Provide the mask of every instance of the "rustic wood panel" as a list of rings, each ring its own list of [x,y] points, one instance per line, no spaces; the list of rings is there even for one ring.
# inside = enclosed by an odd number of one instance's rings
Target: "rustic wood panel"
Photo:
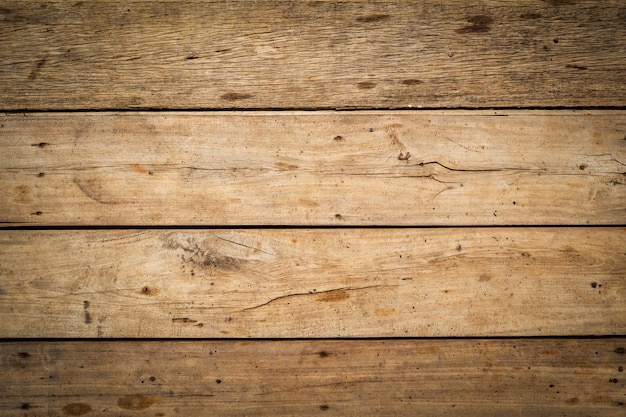
[[[96,415],[155,416],[329,415],[346,416],[486,416],[623,416],[626,402],[624,338],[613,339],[467,340],[372,340],[266,341],[244,342],[240,341],[42,342],[0,343],[0,416],[59,416]]]
[[[395,112],[205,113],[84,113],[7,115],[0,119],[0,198],[0,220],[3,224],[72,225],[491,225],[626,224],[626,111],[516,111],[508,112],[478,111]]]
[[[625,106],[626,102],[626,25],[626,8],[622,0],[590,1],[532,1],[480,0],[469,3],[462,0],[364,1],[165,1],[0,1],[0,109],[239,108],[331,108],[354,107],[380,108],[437,107]]]
[[[0,317],[0,337],[324,337],[451,336],[622,335],[626,333],[626,229],[620,228],[445,228],[441,229],[364,229],[188,230],[103,230],[59,231],[5,230],[0,233]]]

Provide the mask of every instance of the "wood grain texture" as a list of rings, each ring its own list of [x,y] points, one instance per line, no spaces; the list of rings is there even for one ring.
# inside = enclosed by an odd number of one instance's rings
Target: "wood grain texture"
[[[267,341],[245,342],[240,341],[42,342],[0,343],[0,370],[4,376],[0,383],[0,416],[74,416],[78,415],[151,416],[183,415],[188,416],[330,415],[337,416],[530,416],[623,416],[626,402],[624,339],[464,340],[371,340]]]
[[[60,231],[5,230],[0,233],[0,317],[0,337],[131,337],[235,337],[274,338],[299,337],[480,336],[620,335],[626,333],[626,230],[622,228],[446,228],[436,229],[151,230],[143,231],[122,230]]]
[[[529,1],[481,0],[468,3],[462,0],[367,1],[164,1],[0,1],[0,109],[47,109],[196,108],[345,108],[467,107],[624,106],[626,102],[626,24],[626,8],[622,0],[592,1]]]
[[[626,224],[626,112],[620,111],[434,111],[417,113],[397,111],[393,112],[201,113],[52,113],[0,116],[0,211],[0,222],[5,225],[372,225],[603,225]]]

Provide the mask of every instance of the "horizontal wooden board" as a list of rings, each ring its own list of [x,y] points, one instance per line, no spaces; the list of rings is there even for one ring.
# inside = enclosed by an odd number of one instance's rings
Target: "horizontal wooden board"
[[[240,341],[44,342],[0,342],[0,416],[76,416],[80,415],[149,416],[204,416],[208,414],[221,416],[296,415],[372,416],[563,416],[623,416],[626,408],[624,338],[613,339],[465,340],[372,340],[266,341],[244,342]]]
[[[480,0],[469,3],[463,0],[359,1],[70,1],[20,1],[0,0],[0,109],[49,109],[194,108],[326,108],[365,107],[369,108],[446,107],[625,106],[626,96],[626,7],[622,0],[588,1],[534,1]]]
[[[605,335],[626,335],[626,228],[445,228],[441,229],[309,229],[244,230],[101,230],[61,231],[5,230],[0,233],[0,337],[16,338],[49,337],[252,337],[256,338],[315,337]]]
[[[523,225],[626,224],[626,111],[525,111],[497,112],[458,111],[394,112],[200,113],[52,113],[0,116],[0,222],[5,225],[458,225]]]

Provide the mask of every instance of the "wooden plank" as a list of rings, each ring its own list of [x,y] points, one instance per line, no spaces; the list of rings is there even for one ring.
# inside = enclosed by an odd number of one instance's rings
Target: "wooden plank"
[[[38,342],[5,342],[0,344],[0,369],[3,375],[0,385],[0,416],[45,416],[110,415],[157,416],[175,415],[202,416],[283,415],[393,416],[529,416],[623,416],[625,407],[624,338],[611,339],[463,340],[395,340],[244,341]]]
[[[53,113],[0,116],[0,194],[0,221],[5,225],[497,225],[626,224],[626,111],[510,111],[455,111],[393,112],[203,113]]]
[[[624,106],[626,102],[626,45],[625,8],[622,0],[517,2],[502,0],[482,0],[468,3],[463,0],[361,1],[104,1],[1,1],[0,11],[0,109],[46,109],[194,108],[326,108],[365,107],[369,108],[448,107]]]
[[[626,334],[626,228],[447,228],[439,229],[399,229],[139,230],[5,230],[0,233],[0,317],[0,337],[16,338],[51,337],[256,337],[269,338],[314,337],[619,335]]]

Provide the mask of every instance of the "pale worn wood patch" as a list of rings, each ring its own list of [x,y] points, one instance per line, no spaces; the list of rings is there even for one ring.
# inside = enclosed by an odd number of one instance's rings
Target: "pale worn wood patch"
[[[212,415],[235,416],[247,415],[422,416],[454,415],[459,416],[624,416],[624,338],[607,339],[410,340],[221,341],[122,341],[20,342],[0,343],[0,416],[104,415],[164,416],[169,415],[206,416],[209,409]]]
[[[465,336],[618,335],[626,332],[626,252],[626,231],[622,228],[467,228],[397,229],[153,230],[48,230],[5,230],[0,233],[0,337],[240,337],[269,338],[314,337]]]
[[[0,1],[0,109],[51,109],[194,108],[355,108],[609,106],[624,106],[626,94],[624,4],[621,0],[517,2],[486,0],[470,4],[462,0],[362,1],[205,1]]]
[[[0,119],[0,222],[5,225],[376,225],[573,225],[626,223],[626,113],[622,111],[503,111],[373,112],[129,113],[80,113],[4,115]]]

